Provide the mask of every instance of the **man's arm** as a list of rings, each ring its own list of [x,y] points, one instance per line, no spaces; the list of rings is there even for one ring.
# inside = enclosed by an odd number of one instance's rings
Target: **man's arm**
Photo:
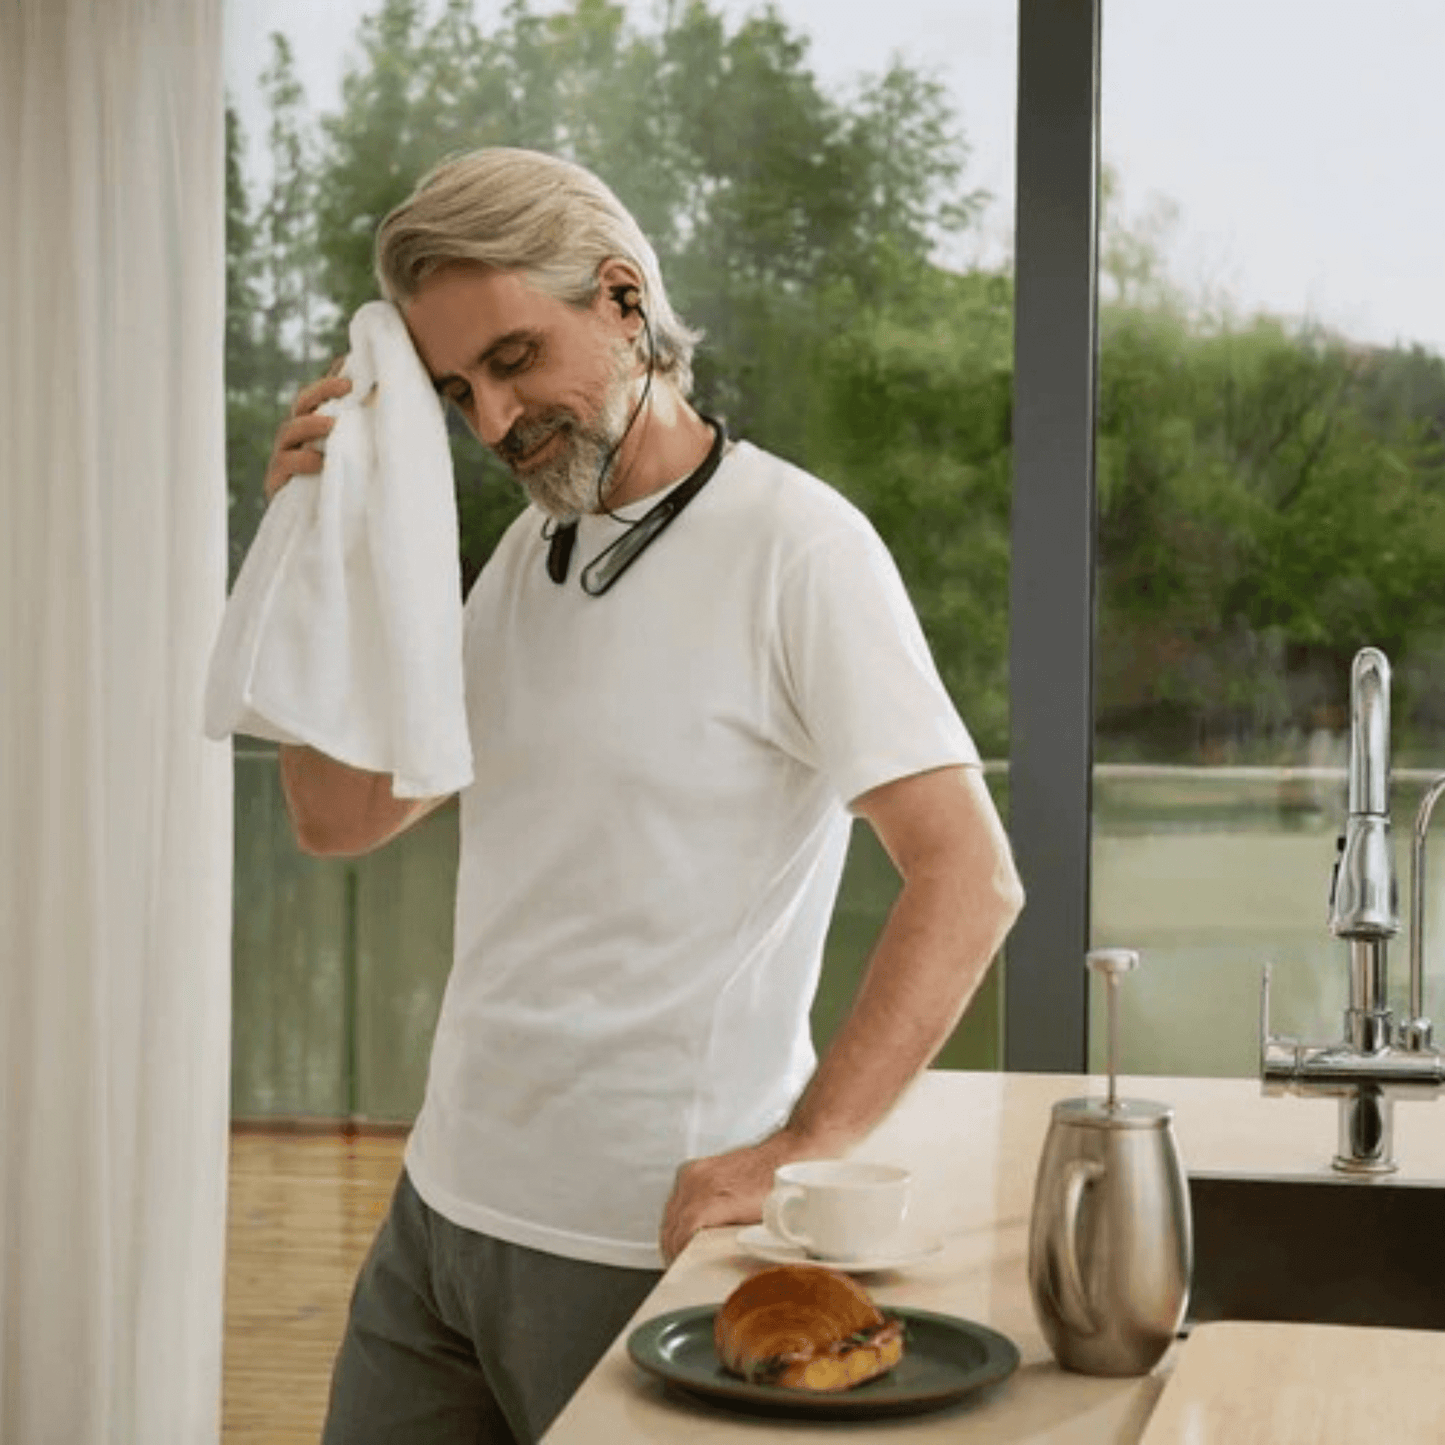
[[[279,750],[281,779],[296,838],[303,852],[322,857],[356,856],[372,851],[399,835],[447,800],[443,797],[422,800],[398,799],[392,793],[390,776],[352,768],[306,746],[282,745]],[[326,376],[300,389],[289,414],[278,429],[263,484],[268,505],[295,474],[318,474],[324,466],[324,440],[335,426],[335,417],[317,411],[322,404],[350,392],[351,380],[337,375],[346,358],[337,356]]]
[[[784,1127],[757,1145],[686,1163],[679,1169],[659,1238],[664,1261],[671,1263],[699,1228],[757,1221],[777,1167],[794,1159],[836,1157],[861,1140],[884,1116],[948,1038],[1022,907],[1023,894],[1006,836],[978,767],[951,767],[899,779],[861,796],[853,806],[873,827],[902,877],[902,888],[881,933],[851,1009]]]
[[[350,857],[370,852],[399,835],[443,803],[447,798],[405,799],[393,796],[391,775],[359,770],[338,762],[309,747],[281,745],[280,766],[283,790],[299,847],[306,853],[321,857]]]

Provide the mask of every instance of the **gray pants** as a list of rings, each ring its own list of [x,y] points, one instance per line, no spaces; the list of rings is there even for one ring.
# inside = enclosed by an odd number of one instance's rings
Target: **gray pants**
[[[359,1274],[344,1337],[337,1357],[322,1445],[534,1445],[660,1278],[659,1271],[617,1268],[571,1260],[513,1245],[456,1226],[425,1206],[403,1171],[386,1217]]]

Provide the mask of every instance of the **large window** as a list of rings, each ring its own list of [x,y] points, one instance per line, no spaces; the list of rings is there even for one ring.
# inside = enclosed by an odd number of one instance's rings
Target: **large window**
[[[1260,970],[1272,962],[1281,1027],[1322,1038],[1337,1032],[1346,971],[1325,908],[1341,812],[1349,662],[1360,645],[1381,646],[1394,664],[1395,836],[1405,838],[1423,784],[1445,760],[1445,297],[1433,245],[1444,229],[1430,143],[1442,119],[1431,62],[1444,38],[1433,8],[1398,0],[1372,7],[1249,2],[1164,8],[1141,0],[985,0],[941,8],[921,0],[841,14],[836,3],[509,6],[415,0],[273,7],[251,0],[231,7],[234,91],[230,369],[234,551],[249,541],[271,429],[291,390],[341,348],[345,316],[370,292],[367,260],[373,223],[432,159],[464,145],[501,141],[560,150],[596,167],[633,206],[658,244],[680,310],[708,332],[698,398],[751,438],[831,478],[870,513],[898,556],[947,680],[987,759],[1025,871],[1030,903],[1010,943],[1007,1017],[994,976],[944,1057],[945,1063],[1074,1069],[1091,1056],[1083,953],[1093,943],[1138,946],[1146,963],[1124,992],[1126,1065],[1159,1072],[1249,1073],[1254,1067]],[[454,822],[445,812],[398,848],[351,868],[307,862],[289,844],[267,755],[238,761],[237,1111],[404,1116],[414,1105],[449,945]],[[865,829],[858,829],[814,1019],[821,1042],[837,1023],[896,883]],[[468,579],[517,505],[515,489],[460,437],[456,451]],[[1014,238],[1015,74],[1024,77],[1018,120],[1018,238]]]
[[[696,398],[739,433],[829,478],[872,516],[902,568],[947,683],[986,757],[1005,808],[1013,293],[1011,264],[1015,31],[1012,0],[938,8],[921,0],[860,9],[841,25],[836,5],[800,0],[768,7],[704,0],[687,5],[385,3],[237,3],[227,13],[231,84],[228,379],[233,562],[244,556],[260,513],[260,480],[273,431],[294,390],[343,349],[346,317],[374,293],[369,254],[375,224],[432,162],[461,147],[501,143],[557,150],[595,168],[633,209],[658,248],[676,307],[705,333]],[[399,843],[356,865],[308,861],[291,844],[269,749],[237,751],[235,1113],[408,1118],[419,1102],[427,1051],[449,959],[456,819],[444,810]],[[822,1044],[839,1021],[897,885],[888,862],[865,827],[857,828],[813,1023]],[[467,437],[455,442],[463,538],[462,579],[469,583],[520,502],[516,488]],[[998,1064],[1001,989],[992,977],[944,1055],[945,1064]]]
[[[1367,8],[1226,0],[1203,7],[1111,0],[1102,13],[1102,219],[1099,248],[1098,563],[1092,926],[1094,943],[1141,947],[1146,965],[1124,990],[1126,1062],[1146,1072],[1253,1073],[1261,967],[1274,964],[1275,1027],[1319,1040],[1340,1036],[1347,955],[1327,934],[1328,893],[1343,809],[1350,659],[1363,644],[1383,648],[1394,667],[1395,828],[1404,920],[1408,917],[1408,837],[1423,780],[1445,767],[1445,301],[1437,252],[1445,208],[1429,179],[1444,112],[1435,70],[1445,24],[1436,8],[1397,0]],[[1405,931],[1401,929],[1392,992],[1404,989]],[[1101,1009],[1092,1010],[1096,1061]]]

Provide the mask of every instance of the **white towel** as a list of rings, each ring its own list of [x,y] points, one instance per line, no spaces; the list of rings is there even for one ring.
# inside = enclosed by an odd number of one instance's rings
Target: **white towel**
[[[336,416],[320,474],[293,476],[269,505],[228,600],[210,664],[205,703],[205,732],[217,740],[236,733],[309,746],[354,767],[392,775],[396,797],[432,797],[452,793],[472,781],[472,760],[464,701],[458,527],[453,476],[442,405],[394,305],[379,301],[361,306],[350,323],[351,348],[342,372],[354,383],[349,394],[321,408]]]

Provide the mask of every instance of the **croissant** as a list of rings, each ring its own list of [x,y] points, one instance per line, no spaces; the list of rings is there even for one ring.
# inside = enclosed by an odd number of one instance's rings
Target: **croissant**
[[[819,1265],[783,1265],[755,1273],[732,1292],[716,1314],[714,1332],[716,1351],[726,1369],[750,1381],[810,1391],[833,1392],[848,1389],[887,1372],[900,1361],[903,1351],[902,1321],[885,1318],[859,1284],[843,1274]]]

